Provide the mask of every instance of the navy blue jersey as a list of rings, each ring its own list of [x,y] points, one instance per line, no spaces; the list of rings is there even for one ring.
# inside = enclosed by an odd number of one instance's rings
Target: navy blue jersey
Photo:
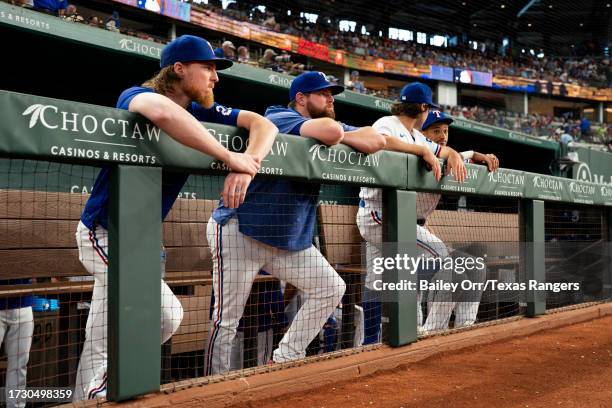
[[[0,298],[0,310],[13,309],[19,308],[28,307],[33,305],[34,299],[32,295],[25,295],[21,296],[4,298]],[[7,280],[0,280],[0,287],[4,285],[13,285],[26,284],[30,283],[30,279],[11,279]]]
[[[48,10],[57,13],[59,10],[66,9],[68,5],[67,0],[33,0],[33,4],[35,8]]]
[[[238,217],[240,232],[256,240],[280,249],[295,251],[307,249],[312,243],[320,184],[308,183],[257,176],[249,185],[244,203],[237,209],[230,209],[225,207],[222,201],[213,214],[215,221],[223,226],[233,215]],[[300,136],[301,126],[309,119],[302,116],[295,110],[280,106],[274,106],[267,109],[265,116],[276,125],[280,133]],[[345,131],[352,131],[358,128],[342,124]]]
[[[109,190],[109,180],[110,170],[107,166],[100,170],[96,179],[89,198],[80,219],[89,229],[93,229],[94,223],[107,229]],[[225,107],[215,103],[210,109],[206,109],[193,101],[188,110],[198,121],[219,123],[236,127],[239,110]],[[162,221],[166,217],[187,179],[190,174],[172,172],[162,169],[162,212],[161,217]],[[116,108],[128,110],[129,104],[136,95],[154,91],[150,88],[138,87],[133,87],[124,91],[120,96]]]

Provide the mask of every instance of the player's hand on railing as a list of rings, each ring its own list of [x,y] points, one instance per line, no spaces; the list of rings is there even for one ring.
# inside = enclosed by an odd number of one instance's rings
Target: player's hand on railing
[[[225,164],[234,172],[241,173],[245,173],[253,177],[256,175],[261,165],[260,160],[248,154],[242,153],[229,152],[228,158],[225,160]]]
[[[429,149],[425,149],[422,157],[425,161],[433,173],[436,181],[439,181],[441,177],[441,168],[440,163],[438,159]]]
[[[451,170],[453,174],[456,181],[461,182],[465,181],[467,175],[467,171],[464,163],[463,158],[460,154],[455,151],[449,153],[447,161],[447,169],[446,176]]]
[[[250,183],[253,178],[250,174],[236,172],[232,171],[226,176],[222,194],[224,205],[229,208],[236,208],[244,202],[247,190]]]
[[[499,167],[499,161],[497,157],[493,154],[485,154],[483,158],[483,162],[486,163],[489,172],[493,172],[497,170]]]

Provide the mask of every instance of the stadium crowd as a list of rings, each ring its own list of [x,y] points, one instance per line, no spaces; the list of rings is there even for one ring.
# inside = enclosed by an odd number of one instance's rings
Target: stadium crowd
[[[588,55],[591,44],[585,45],[583,52],[588,56],[577,56],[565,58],[551,57],[540,58],[524,53],[518,57],[501,56],[491,43],[486,49],[477,51],[458,46],[447,49],[387,38],[383,36],[367,35],[356,32],[340,31],[336,20],[332,17],[322,16],[314,23],[298,15],[288,15],[284,13],[274,13],[268,10],[264,13],[248,2],[240,2],[230,3],[224,10],[219,2],[209,1],[207,5],[198,5],[235,19],[258,24],[270,30],[300,36],[310,41],[327,45],[336,49],[342,49],[365,58],[379,58],[412,62],[424,65],[440,65],[466,68],[478,71],[490,72],[495,75],[519,76],[546,82],[553,81],[587,86],[608,87],[612,86],[612,66],[608,58],[596,58]]]
[[[379,58],[412,62],[418,65],[437,65],[466,68],[477,71],[490,72],[494,75],[518,76],[538,80],[538,85],[544,89],[548,83],[552,81],[585,86],[612,87],[612,67],[609,58],[598,58],[589,55],[594,45],[590,44],[575,49],[577,55],[565,58],[546,56],[539,58],[526,52],[513,57],[500,55],[500,50],[491,42],[479,50],[470,49],[465,46],[442,48],[379,36],[338,30],[338,20],[331,16],[322,16],[314,23],[308,21],[305,17],[267,10],[263,13],[254,2],[243,1],[230,3],[224,9],[220,0],[210,0],[207,5],[197,1],[191,1],[195,7],[201,7],[240,21],[246,21],[260,25],[269,30],[300,36],[313,42],[344,50],[364,58]],[[118,15],[114,14],[111,18],[102,19],[97,16],[81,16],[74,5],[68,5],[66,0],[9,0],[14,4],[33,8],[77,22],[86,23],[113,31],[128,32],[121,29]],[[148,34],[133,32],[129,35],[160,42],[164,40]]]
[[[612,136],[612,127],[605,123],[599,124],[593,124],[585,117],[578,119],[574,119],[568,116],[560,117],[535,113],[525,114],[505,111],[493,108],[489,109],[478,107],[446,106],[445,110],[453,116],[483,123],[547,139],[567,142],[572,141],[601,144],[606,144]],[[561,135],[570,135],[571,139],[567,137],[562,139]]]
[[[208,5],[197,4],[232,18],[259,24],[271,30],[301,36],[308,40],[347,50],[365,58],[399,59],[420,64],[434,64],[463,67],[470,69],[523,77],[585,84],[589,81],[603,82],[612,87],[611,68],[608,58],[598,62],[588,56],[580,59],[539,58],[525,57],[518,60],[469,50],[452,49],[453,51],[385,38],[338,31],[323,17],[314,24],[301,17],[274,14],[269,11],[262,12],[246,2],[232,3],[224,9],[219,2],[209,1]],[[551,140],[576,141],[608,145],[612,137],[612,125],[592,123],[585,118],[579,119],[534,113],[525,114],[478,106],[446,106],[445,111],[454,117],[463,118]],[[157,37],[122,25],[117,11],[105,18],[97,15],[81,15],[74,4],[68,4],[66,0],[3,0],[11,3],[55,15],[67,21],[84,24],[160,43],[167,43],[169,39]],[[294,76],[314,68],[306,63],[292,62],[292,55],[285,51],[278,52],[270,48],[264,50],[252,49],[247,45],[236,46],[230,41],[224,41],[214,50],[218,56],[255,66]],[[358,71],[352,71],[350,78],[344,85],[353,91],[395,101],[399,96],[399,88],[370,89],[360,77]],[[340,83],[339,79],[331,76],[330,81]]]

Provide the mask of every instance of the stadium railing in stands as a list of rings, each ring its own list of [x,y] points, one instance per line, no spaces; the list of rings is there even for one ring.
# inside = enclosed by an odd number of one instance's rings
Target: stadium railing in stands
[[[211,271],[214,261],[206,234],[207,220],[216,205],[222,183],[223,165],[177,143],[141,117],[125,111],[55,99],[0,91],[1,202],[0,280],[37,278],[36,282],[4,284],[0,289],[0,299],[34,294],[51,300],[38,305],[32,342],[29,385],[74,387],[88,305],[93,284],[81,264],[88,261],[73,236],[88,191],[100,166],[111,168],[108,243],[108,320],[99,328],[108,342],[108,399],[117,401],[160,390],[160,384],[192,378],[205,382],[206,339],[210,326],[209,306],[215,293]],[[385,151],[368,156],[344,146],[328,147],[307,139],[279,135],[258,176],[323,185],[302,193],[319,202],[315,244],[343,280],[316,286],[331,291],[346,286],[342,301],[307,348],[307,356],[380,343],[381,323],[383,342],[393,347],[408,344],[434,331],[418,330],[419,309],[437,331],[474,325],[464,315],[477,312],[473,319],[479,323],[517,315],[537,316],[548,309],[578,303],[611,299],[610,245],[612,218],[612,187],[508,169],[489,174],[483,166],[469,165],[467,181],[457,184],[449,174],[438,183],[414,156]],[[484,274],[467,277],[473,282],[497,282],[505,285],[539,283],[577,285],[575,290],[531,287],[509,291],[485,288],[456,296],[451,290],[430,290],[419,302],[417,290],[400,290],[377,294],[363,288],[367,277],[372,277],[374,259],[371,245],[364,243],[358,225],[366,220],[381,224],[380,255],[393,258],[398,254],[450,257],[457,267],[458,258],[484,258]],[[308,296],[276,278],[260,273],[246,301],[243,320],[233,345],[231,369],[242,370],[262,364]],[[177,333],[160,348],[160,278],[162,274],[182,305],[175,306]],[[164,224],[160,217],[161,169],[191,174],[185,187]],[[419,269],[418,275],[386,262],[383,282],[455,281],[456,275],[437,275],[448,267]],[[384,218],[358,208],[358,188],[382,187]],[[246,144],[244,130],[206,123],[221,142],[238,151]],[[441,203],[425,224],[418,216],[423,193],[442,194]],[[298,261],[298,276],[307,280],[315,255]],[[227,281],[248,291],[251,282],[239,273]],[[444,245],[422,238],[425,226],[443,241]],[[159,260],[161,242],[165,245],[165,272]],[[220,372],[220,377],[243,375],[245,371]],[[282,203],[284,196],[274,196],[267,201]],[[317,323],[312,316],[306,319],[306,326]],[[281,267],[271,262],[271,274]],[[237,245],[231,235],[226,245]]]

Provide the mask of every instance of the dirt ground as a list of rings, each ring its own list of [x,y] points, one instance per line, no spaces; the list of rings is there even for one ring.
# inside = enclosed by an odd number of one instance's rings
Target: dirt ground
[[[496,408],[535,407],[612,407],[612,316],[600,319],[483,346],[467,349],[451,354],[443,354],[389,371],[367,376],[348,382],[338,382],[303,393],[235,405],[236,408],[325,407],[405,407],[492,407]]]

